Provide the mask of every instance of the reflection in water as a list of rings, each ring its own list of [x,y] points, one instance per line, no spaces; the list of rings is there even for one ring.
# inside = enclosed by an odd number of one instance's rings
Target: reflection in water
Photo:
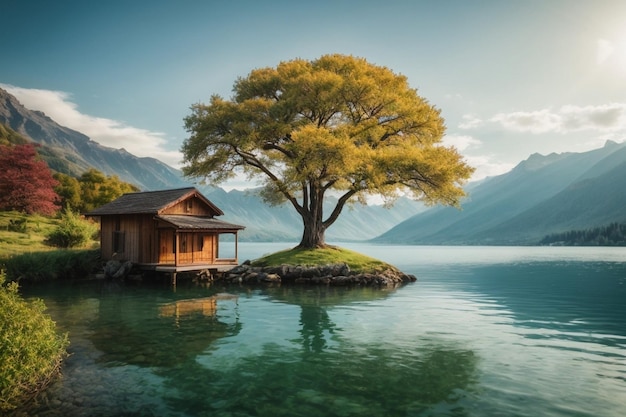
[[[363,346],[355,346],[343,340],[338,348],[306,355],[299,349],[291,349],[269,344],[264,346],[261,354],[243,358],[231,367],[225,368],[214,362],[210,368],[199,367],[193,363],[182,369],[164,369],[158,373],[179,390],[173,396],[170,390],[167,399],[173,409],[181,411],[188,415],[331,416],[396,416],[415,415],[443,402],[453,409],[467,395],[475,381],[477,357],[472,351],[453,346],[440,345],[432,342],[413,351],[399,352],[383,343]]]
[[[71,353],[63,369],[64,377],[30,415],[51,416],[443,416],[623,416],[626,403],[626,264],[617,262],[556,260],[543,259],[505,261],[496,259],[503,250],[495,250],[492,264],[485,248],[441,248],[442,254],[466,254],[446,263],[441,255],[432,264],[419,247],[393,248],[387,251],[375,246],[376,254],[420,278],[418,283],[390,290],[282,286],[273,288],[178,286],[175,292],[170,287],[126,286],[103,282],[29,289],[25,294],[42,297],[62,331],[70,331]],[[219,299],[225,290],[238,298],[230,300]],[[392,256],[402,256],[402,262],[396,262]],[[508,259],[514,250],[505,250]]]
[[[328,347],[329,338],[335,333],[335,326],[329,318],[327,308],[357,302],[372,301],[387,298],[396,288],[386,288],[382,289],[367,287],[354,287],[350,288],[342,287],[314,286],[299,287],[288,286],[269,288],[263,292],[273,299],[300,307],[300,328],[301,342],[305,352],[319,352]]]
[[[114,297],[106,297],[101,300],[98,318],[92,325],[92,332],[89,338],[97,349],[104,353],[98,360],[106,364],[131,364],[141,366],[158,366],[169,367],[193,358],[207,349],[214,341],[227,336],[232,336],[241,330],[241,324],[236,320],[231,323],[222,322],[216,314],[218,296],[178,300],[164,303],[158,298],[137,297],[135,293],[128,296],[120,294]]]
[[[221,293],[216,295],[208,297],[191,299],[179,300],[165,304],[159,307],[159,313],[160,317],[176,317],[178,320],[181,316],[185,316],[200,312],[203,316],[215,316],[217,309],[217,300],[237,300],[238,296],[230,294]]]
[[[300,305],[301,310],[299,322],[294,316],[292,323],[298,327],[301,337],[293,340],[292,346],[282,346],[270,342],[263,345],[259,353],[239,357],[236,361],[224,362],[219,355],[205,357],[200,367],[197,361],[189,361],[178,368],[164,368],[157,371],[167,385],[178,388],[175,394],[165,396],[171,407],[188,415],[207,416],[223,415],[294,416],[362,416],[367,415],[396,416],[417,415],[436,406],[442,409],[460,407],[459,402],[472,391],[476,380],[477,355],[469,349],[433,338],[418,340],[409,348],[399,349],[383,337],[372,343],[356,343],[343,337],[330,317],[329,311],[336,305],[344,305],[346,300],[361,301],[384,298],[387,294],[366,289],[339,290],[325,287],[303,288],[288,287],[263,291],[284,303]]]

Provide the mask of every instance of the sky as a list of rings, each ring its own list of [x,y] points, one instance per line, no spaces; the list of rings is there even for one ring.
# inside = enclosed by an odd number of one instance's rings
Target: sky
[[[626,141],[626,0],[386,0],[246,1],[154,0],[60,1],[4,0],[0,30],[0,85],[30,109],[42,111],[60,124],[82,132],[103,145],[126,150],[138,156],[152,156],[175,167],[182,166],[181,144],[188,135],[182,123],[192,104],[208,101],[214,93],[229,99],[234,81],[256,68],[271,67],[294,58],[315,59],[330,52],[353,55],[406,76],[418,93],[441,111],[447,127],[444,143],[456,146],[475,171],[473,180],[504,173],[534,153],[582,152],[603,146],[607,140]],[[234,181],[227,186],[244,189],[249,183]]]

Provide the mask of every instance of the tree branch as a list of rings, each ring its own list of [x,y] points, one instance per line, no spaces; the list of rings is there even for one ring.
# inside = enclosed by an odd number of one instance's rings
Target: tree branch
[[[340,197],[335,207],[327,219],[323,223],[323,227],[327,229],[329,227],[336,221],[340,214],[347,201],[359,191],[355,189],[351,189]]]

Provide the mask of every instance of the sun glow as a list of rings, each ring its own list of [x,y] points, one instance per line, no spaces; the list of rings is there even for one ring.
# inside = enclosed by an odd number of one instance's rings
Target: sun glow
[[[598,64],[604,66],[609,66],[626,72],[626,33],[618,38],[609,40],[604,38],[597,41],[597,54],[596,59]]]

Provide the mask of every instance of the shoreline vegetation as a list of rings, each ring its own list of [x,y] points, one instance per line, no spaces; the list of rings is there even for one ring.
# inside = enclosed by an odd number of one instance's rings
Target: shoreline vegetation
[[[45,312],[46,307],[41,299],[25,300],[19,295],[17,282],[5,283],[5,274],[0,271],[0,332],[3,336],[0,340],[0,413],[4,414],[25,406],[59,377],[63,360],[67,355],[69,339],[67,334],[59,334],[55,322]]]

